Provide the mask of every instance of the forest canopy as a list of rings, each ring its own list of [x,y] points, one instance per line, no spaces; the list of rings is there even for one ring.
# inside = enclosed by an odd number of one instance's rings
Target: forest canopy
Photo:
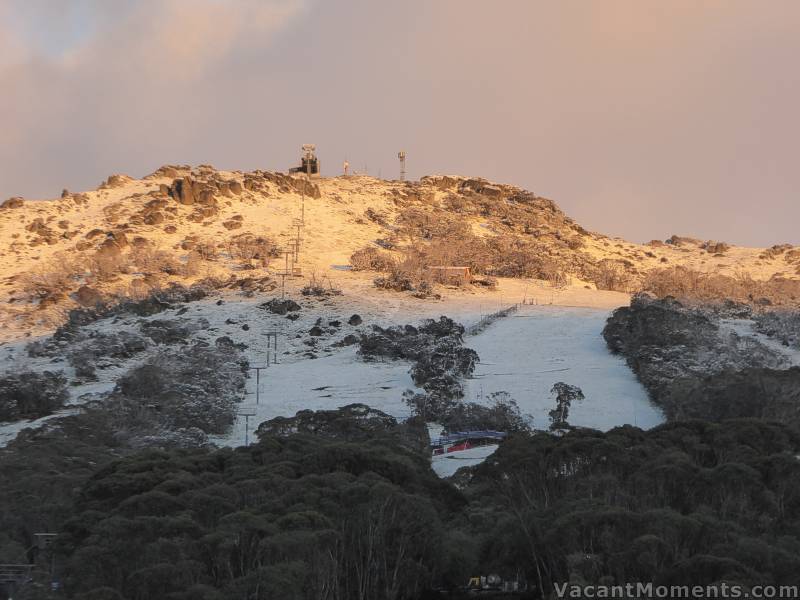
[[[642,580],[661,585],[739,583],[745,585],[800,584],[800,436],[790,428],[751,419],[716,424],[700,422],[671,423],[646,432],[628,425],[610,431],[572,430],[562,436],[518,431],[479,467],[457,474],[457,487],[434,476],[426,456],[393,427],[360,434],[357,443],[336,435],[262,435],[257,445],[240,449],[147,451],[107,463],[90,474],[83,471],[73,473],[74,503],[57,518],[63,521],[55,552],[66,597],[90,599],[354,598],[414,598],[464,586],[470,576],[489,573],[525,578],[533,593],[551,594],[555,583],[617,583]],[[4,461],[1,481],[17,491],[6,498],[12,515],[35,485],[12,477]]]

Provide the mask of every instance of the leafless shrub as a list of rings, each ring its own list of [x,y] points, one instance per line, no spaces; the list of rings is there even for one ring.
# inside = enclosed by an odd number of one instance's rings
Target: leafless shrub
[[[706,273],[680,266],[669,268],[655,269],[647,273],[642,284],[642,290],[650,292],[659,297],[670,296],[685,299],[707,301],[726,299],[760,305],[776,304],[781,305],[800,305],[800,281],[781,277],[773,277],[768,280],[756,280],[747,271],[739,271],[734,276]]]
[[[396,291],[414,291],[423,279],[423,273],[417,268],[411,267],[404,261],[394,265],[385,276],[378,277],[374,281],[374,285],[381,289],[388,289]]]
[[[227,243],[228,249],[228,253],[231,258],[249,263],[255,260],[260,261],[263,266],[268,266],[270,259],[278,256],[278,247],[271,239],[265,236],[257,236],[251,233],[244,233],[230,238]]]
[[[148,246],[134,248],[131,252],[129,259],[131,264],[135,266],[138,272],[149,274],[161,273],[174,274],[179,274],[182,270],[182,266],[179,260],[176,259],[173,253]]]
[[[473,285],[484,287],[492,290],[496,289],[498,284],[498,280],[494,277],[490,276],[482,276],[480,277],[473,277],[471,281]]]
[[[315,272],[312,272],[309,283],[300,290],[303,296],[312,296],[323,297],[343,294],[340,288],[335,287],[331,279],[327,276],[323,276],[318,278]]]
[[[631,292],[634,286],[634,280],[631,274],[626,268],[626,266],[619,261],[604,259],[597,264],[593,278],[598,289],[625,292]]]
[[[80,264],[72,257],[62,254],[58,254],[51,260],[17,276],[16,280],[21,291],[31,299],[43,299],[52,297],[57,294],[65,293],[73,287],[85,273]]]
[[[470,206],[468,202],[461,196],[453,194],[450,194],[444,198],[443,203],[444,209],[451,212],[460,213],[466,212]]]
[[[431,240],[435,238],[454,239],[461,237],[469,233],[470,225],[461,219],[457,219],[443,210],[433,211],[410,207],[401,212],[395,220],[395,225],[398,235],[407,239],[412,243],[419,240]]]
[[[554,271],[551,275],[546,278],[546,280],[552,287],[557,288],[564,288],[570,286],[572,283],[572,278],[567,274],[561,271]]]
[[[494,238],[487,243],[490,253],[491,266],[490,273],[497,276],[510,277],[528,277],[547,280],[552,280],[564,272],[564,267],[553,257],[548,255],[546,249],[541,245],[516,239]]]
[[[202,239],[197,241],[194,250],[202,260],[208,261],[212,261],[216,259],[218,255],[217,246],[213,240],[207,239]]]
[[[452,266],[469,267],[472,273],[483,274],[490,272],[492,265],[492,253],[483,240],[475,236],[470,232],[447,239],[439,239],[435,240],[425,247],[419,247],[415,248],[420,261],[425,268],[432,266]]]
[[[196,248],[189,252],[184,263],[182,264],[181,274],[188,277],[193,277],[201,275],[208,275],[209,271],[209,267],[208,262]]]
[[[391,255],[372,246],[368,246],[353,253],[350,258],[350,263],[354,270],[359,271],[363,270],[380,271],[388,271],[394,266],[395,262]]]
[[[565,243],[569,249],[573,250],[577,250],[584,247],[585,243],[583,239],[579,236],[574,236],[567,239]]]
[[[387,226],[388,224],[386,217],[382,212],[374,210],[371,206],[365,210],[364,215],[366,218],[375,223],[382,226]]]

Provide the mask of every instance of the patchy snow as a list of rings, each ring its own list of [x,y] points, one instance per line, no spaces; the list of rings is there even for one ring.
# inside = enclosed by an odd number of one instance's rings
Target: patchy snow
[[[69,416],[78,413],[79,409],[75,408],[63,409],[47,416],[32,420],[23,420],[12,422],[6,422],[0,423],[0,447],[4,447],[10,442],[14,440],[21,431],[29,428],[36,429],[52,419]]]
[[[485,403],[489,394],[505,390],[516,400],[522,413],[532,415],[536,429],[547,429],[549,425],[549,411],[555,407],[555,398],[549,393],[554,383],[561,381],[581,387],[586,399],[571,405],[568,421],[573,425],[605,430],[624,424],[632,424],[647,429],[662,423],[664,418],[660,410],[650,403],[646,392],[622,358],[610,353],[601,334],[609,311],[584,308],[537,306],[521,306],[517,312],[497,321],[481,334],[467,339],[467,344],[478,352],[480,360],[472,379],[467,381],[465,399]]]
[[[720,326],[729,330],[744,338],[750,338],[754,339],[779,355],[785,356],[791,366],[800,366],[800,350],[792,348],[783,344],[779,341],[760,332],[755,329],[756,324],[755,321],[748,319],[720,319]]]
[[[450,477],[460,468],[468,466],[474,466],[481,463],[497,449],[499,445],[493,444],[473,448],[441,455],[432,456],[432,467],[435,473],[440,477]]]
[[[403,361],[363,362],[356,354],[357,346],[336,347],[332,345],[350,334],[357,335],[370,329],[371,325],[415,324],[424,319],[447,315],[469,326],[486,314],[505,307],[500,296],[491,302],[469,298],[440,302],[420,302],[376,294],[334,296],[321,299],[290,295],[303,306],[295,321],[259,308],[272,294],[243,295],[229,291],[147,317],[128,316],[104,319],[86,327],[101,332],[139,331],[139,322],[157,319],[207,319],[208,327],[194,333],[189,341],[202,340],[212,343],[222,335],[247,346],[243,352],[252,366],[271,366],[261,371],[256,395],[256,373],[251,370],[246,393],[237,412],[256,414],[249,418],[249,442],[259,423],[278,416],[293,416],[298,410],[334,409],[350,403],[363,403],[403,420],[410,413],[402,398],[403,390],[416,389],[408,373],[411,364]],[[609,310],[540,306],[521,306],[519,311],[496,321],[480,334],[464,338],[467,344],[477,350],[481,359],[473,379],[466,381],[466,400],[481,401],[494,391],[507,391],[516,399],[523,413],[533,414],[536,428],[547,428],[549,411],[555,404],[549,390],[556,381],[563,381],[582,387],[587,399],[572,405],[569,420],[572,424],[605,429],[628,422],[647,428],[664,421],[659,411],[651,406],[644,390],[621,359],[610,354],[600,334]],[[113,366],[97,370],[99,381],[70,386],[70,408],[113,388],[117,378],[166,346],[155,345],[127,360],[113,360]],[[22,342],[6,345],[0,364],[0,372],[31,370],[62,370],[71,381],[75,374],[65,359],[28,358]],[[246,418],[239,416],[230,434],[213,438],[220,446],[244,445]],[[5,445],[21,428],[38,425],[41,421],[0,424],[0,445]],[[268,350],[269,332],[278,332],[277,364]],[[347,323],[352,314],[359,314],[364,322],[354,327]],[[309,331],[319,322],[324,335],[310,338]]]
[[[256,380],[254,376],[247,381],[248,389],[247,397],[238,410],[242,413],[256,413],[248,419],[250,424],[249,439],[251,443],[255,439],[252,434],[260,422],[279,416],[294,416],[300,409],[328,410],[354,403],[363,403],[401,419],[411,416],[409,409],[402,399],[402,392],[407,389],[416,389],[408,373],[410,365],[405,361],[382,362],[363,362],[358,358],[354,346],[324,357],[271,365],[267,370],[261,372],[260,380],[259,403],[256,404]],[[246,418],[239,416],[230,435],[213,437],[212,441],[220,445],[235,446],[244,445]]]

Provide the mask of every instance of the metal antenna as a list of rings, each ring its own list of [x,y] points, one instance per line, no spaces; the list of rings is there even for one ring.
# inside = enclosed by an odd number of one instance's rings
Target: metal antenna
[[[406,166],[405,168],[406,160],[406,152],[402,150],[398,153],[398,157],[400,161],[400,181],[405,181],[406,171]]]

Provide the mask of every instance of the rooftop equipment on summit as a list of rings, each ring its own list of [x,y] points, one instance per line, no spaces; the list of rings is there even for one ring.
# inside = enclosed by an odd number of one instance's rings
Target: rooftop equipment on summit
[[[301,158],[301,166],[288,169],[290,173],[304,173],[309,176],[315,175],[319,175],[319,161],[315,154],[315,144],[304,144],[302,147],[303,154]]]

